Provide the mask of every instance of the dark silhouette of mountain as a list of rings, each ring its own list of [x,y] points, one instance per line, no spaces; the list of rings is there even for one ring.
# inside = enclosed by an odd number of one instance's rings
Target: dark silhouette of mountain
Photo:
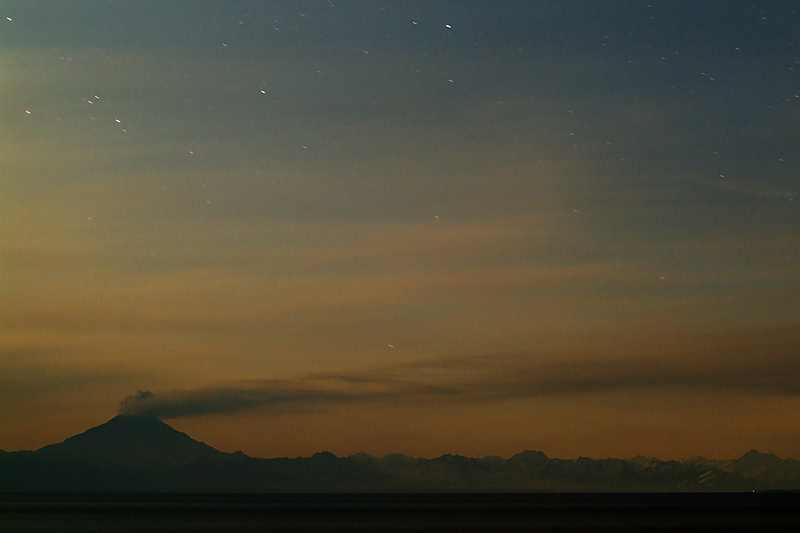
[[[753,475],[781,464],[782,460],[775,455],[770,453],[763,453],[756,450],[750,450],[741,457],[730,462],[726,469],[746,475]]]
[[[700,457],[680,462],[638,456],[631,459],[592,459],[583,457],[573,460],[550,458],[540,451],[526,451],[507,459],[498,457],[472,458],[450,454],[432,459],[414,458],[398,454],[377,458],[363,453],[341,458],[326,451],[309,457],[264,459],[251,458],[241,452],[224,453],[175,430],[157,418],[123,415],[59,443],[33,451],[0,453],[0,492],[444,492],[513,492],[526,491],[635,492],[800,490],[800,462],[753,450],[734,460],[711,460]]]
[[[628,459],[628,461],[645,467],[657,460],[656,458],[639,455],[633,457]]]
[[[774,490],[796,490],[800,485],[800,461],[792,459],[782,459],[771,453],[763,453],[756,450],[751,450],[739,458],[722,465],[723,470],[737,474],[749,479],[756,480],[761,484],[765,485]]]
[[[154,417],[120,415],[103,424],[81,434],[71,437],[60,443],[47,446],[37,451],[38,456],[59,461],[79,461],[96,467],[114,470],[134,468],[149,468],[181,465],[203,458],[219,458],[223,453],[176,430]]]

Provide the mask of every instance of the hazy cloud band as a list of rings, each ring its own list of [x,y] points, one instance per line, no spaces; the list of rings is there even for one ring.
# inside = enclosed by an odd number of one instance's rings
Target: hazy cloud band
[[[566,395],[609,393],[639,388],[687,389],[719,393],[727,390],[757,395],[787,396],[800,394],[800,360],[795,356],[797,343],[783,337],[768,346],[752,348],[745,353],[728,352],[717,355],[694,353],[684,356],[637,358],[572,356],[568,358],[537,354],[465,357],[396,365],[360,372],[323,373],[303,375],[294,379],[250,381],[190,390],[175,390],[159,393],[140,391],[121,402],[120,412],[138,415],[151,415],[166,419],[241,412],[249,410],[286,411],[311,410],[353,403],[423,403],[430,401],[478,402]]]

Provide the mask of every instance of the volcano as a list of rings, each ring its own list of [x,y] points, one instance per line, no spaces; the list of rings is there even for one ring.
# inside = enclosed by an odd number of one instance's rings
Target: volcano
[[[50,460],[78,462],[103,469],[117,471],[124,470],[172,467],[186,464],[202,459],[216,459],[228,455],[192,438],[185,434],[174,429],[157,418],[145,416],[119,415],[107,422],[57,444],[46,446],[35,452],[37,456]]]

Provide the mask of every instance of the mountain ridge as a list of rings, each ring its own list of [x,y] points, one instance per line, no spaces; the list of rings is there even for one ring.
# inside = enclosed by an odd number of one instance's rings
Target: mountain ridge
[[[391,454],[378,458],[363,453],[342,457],[323,451],[308,457],[263,459],[251,457],[241,452],[227,453],[196,440],[154,417],[119,415],[105,423],[57,443],[32,451],[0,452],[0,492],[453,492],[715,492],[769,490],[800,490],[800,461],[752,450],[733,460],[716,460],[699,457],[682,461],[667,461],[639,456],[630,459],[552,458],[540,451],[526,450],[506,459],[494,456],[475,458],[449,454],[430,459]]]
[[[204,443],[195,440],[154,417],[121,414],[102,424],[77,435],[70,437],[59,443],[49,445],[39,449],[35,453],[47,457],[58,459],[72,459],[103,468],[175,466],[193,461],[203,456],[220,456],[224,453]]]

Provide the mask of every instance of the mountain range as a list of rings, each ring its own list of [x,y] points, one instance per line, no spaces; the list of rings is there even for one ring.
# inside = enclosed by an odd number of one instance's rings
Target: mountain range
[[[414,458],[398,454],[377,458],[363,453],[341,458],[325,451],[309,457],[263,459],[250,457],[241,452],[230,453],[222,452],[177,431],[155,417],[120,415],[105,423],[64,441],[34,451],[0,452],[0,492],[308,492],[704,492],[800,490],[800,462],[753,450],[734,460],[714,460],[700,457],[682,461],[666,461],[640,456],[628,459],[592,459],[583,457],[573,460],[550,458],[538,451],[526,451],[507,459],[498,457],[472,458],[455,455],[444,455],[435,459]]]

